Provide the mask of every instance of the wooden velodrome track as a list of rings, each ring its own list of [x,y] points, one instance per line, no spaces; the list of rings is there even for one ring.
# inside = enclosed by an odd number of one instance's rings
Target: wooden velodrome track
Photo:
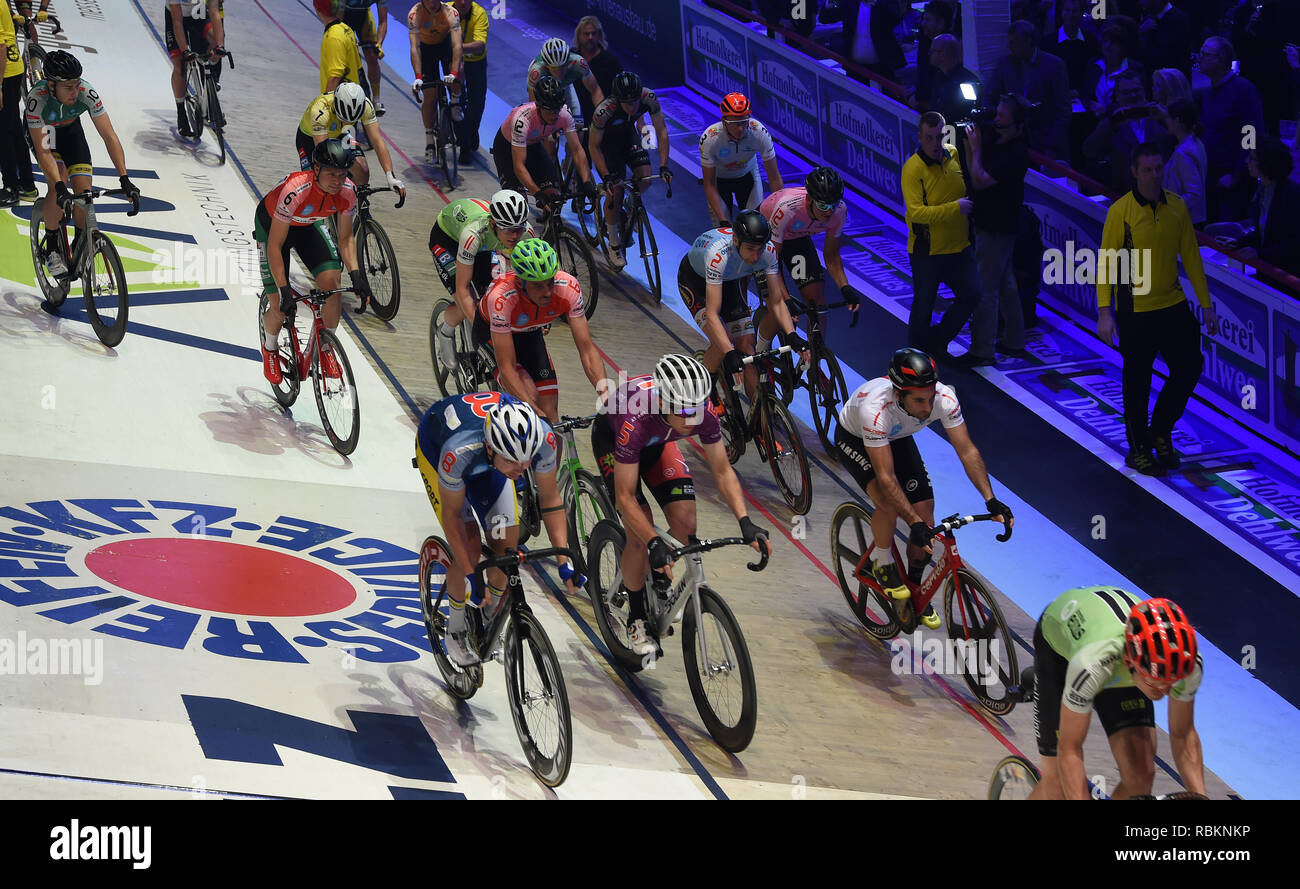
[[[664,663],[630,681],[638,684],[724,791],[735,795],[800,796],[804,788],[924,798],[983,798],[993,765],[1014,748],[1036,760],[1032,707],[1020,707],[1005,719],[990,716],[975,703],[960,677],[895,675],[888,650],[858,627],[840,594],[829,559],[829,519],[853,483],[825,456],[811,429],[802,430],[817,463],[813,468],[814,500],[800,538],[765,466],[750,447],[738,466],[753,518],[773,532],[774,557],[763,575],[745,571],[738,551],[719,552],[708,559],[709,574],[742,625],[757,672],[760,716],[754,742],[737,758],[722,752],[702,729],[688,690],[676,639],[667,640]],[[317,89],[320,28],[305,5],[292,0],[233,3],[227,13],[228,43],[238,54],[238,69],[223,76],[222,100],[229,120],[228,140],[256,190],[263,193],[298,166],[291,138],[299,116]],[[415,106],[390,72],[382,94],[389,110],[381,122],[397,171],[411,191],[400,212],[381,196],[372,206],[393,240],[402,269],[403,291],[400,311],[391,326],[368,315],[345,322],[368,347],[351,353],[377,364],[402,404],[395,381],[422,412],[438,395],[431,371],[427,334],[432,302],[443,295],[425,245],[433,218],[448,201],[422,163],[423,129]],[[592,331],[614,372],[645,373],[662,353],[702,347],[702,335],[667,308],[643,308],[648,298],[628,278],[612,279],[602,265],[602,291]],[[595,403],[568,335],[562,326],[551,333],[548,341],[561,385],[561,412],[590,414]],[[491,88],[508,101],[518,97],[503,90],[507,69],[521,77],[535,45],[507,23],[493,22],[489,54]],[[696,449],[683,449],[695,468],[700,534],[706,536],[733,535],[737,529]],[[486,144],[473,168],[462,168],[462,186],[449,197],[486,197],[496,188]],[[1086,745],[1089,774],[1102,774],[1112,788],[1118,778],[1101,730],[1095,726]],[[1004,614],[1021,639],[1031,639],[1035,619],[999,595]],[[696,203],[700,230],[708,223],[701,191],[679,174],[675,201]],[[979,508],[970,488],[940,493],[940,510]],[[595,625],[586,601],[572,601],[578,638]],[[1229,788],[1209,774],[1209,793],[1222,797]],[[1178,789],[1158,768],[1156,791]],[[601,658],[609,683],[627,681]],[[434,530],[432,514],[427,528],[411,528],[412,542]],[[674,268],[665,268],[665,291],[674,287]],[[1170,760],[1168,740],[1162,733],[1160,754]],[[587,438],[579,443],[590,466]],[[727,779],[757,782],[741,788]],[[1022,665],[1032,657],[1021,647]],[[688,240],[697,232],[677,232]]]

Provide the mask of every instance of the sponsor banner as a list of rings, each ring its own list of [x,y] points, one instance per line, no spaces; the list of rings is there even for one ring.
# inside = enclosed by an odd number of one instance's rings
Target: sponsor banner
[[[704,7],[688,3],[681,5],[683,34],[684,68],[686,82],[704,94],[716,100],[728,93],[739,91],[749,94],[748,65],[746,52],[748,31],[732,20]]]
[[[1205,363],[1199,386],[1203,395],[1208,389],[1236,414],[1256,428],[1271,421],[1271,383],[1264,369],[1269,366],[1268,310],[1264,304],[1238,289],[1234,289],[1224,277],[1209,273],[1211,301],[1219,318],[1219,331],[1213,337],[1203,332],[1200,340]],[[1199,319],[1204,311],[1194,300],[1191,307]],[[1194,293],[1184,278],[1184,289],[1194,298]]]
[[[1087,199],[1074,192],[1059,187],[1040,174],[1031,171],[1026,178],[1025,202],[1040,218],[1041,235],[1045,251],[1059,250],[1067,266],[1074,266],[1070,261],[1072,252],[1098,249],[1107,206]],[[1093,322],[1097,316],[1097,297],[1095,283],[1077,283],[1068,278],[1064,281],[1043,280],[1042,289]]]
[[[1270,362],[1273,374],[1267,375],[1273,392],[1272,418],[1274,426],[1287,438],[1294,449],[1300,442],[1300,385],[1296,384],[1300,376],[1300,358],[1297,354],[1300,343],[1300,321],[1292,314],[1272,311],[1273,343]]]
[[[594,15],[599,18],[611,51],[630,68],[637,70],[646,82],[678,82],[683,62],[680,46],[676,44],[675,36],[681,28],[681,7],[676,3],[639,0],[549,0],[548,5],[571,15],[575,25],[582,16]],[[561,35],[572,41],[572,31]]]
[[[821,158],[876,199],[897,207],[902,207],[901,175],[902,163],[915,147],[916,120],[905,122],[879,96],[855,83],[826,72],[820,79],[822,107],[822,143]]]
[[[823,157],[821,137],[824,127],[818,116],[818,75],[806,56],[794,53],[771,40],[759,40],[755,34],[748,42],[749,74],[749,96],[755,117],[764,123],[772,132],[801,146],[816,157]]]

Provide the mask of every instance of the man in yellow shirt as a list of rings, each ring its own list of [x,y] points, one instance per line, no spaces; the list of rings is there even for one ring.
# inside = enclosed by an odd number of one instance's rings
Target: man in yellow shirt
[[[472,0],[455,0],[454,5],[460,17],[462,29],[462,51],[466,98],[466,111],[457,134],[461,149],[459,164],[471,164],[480,145],[479,130],[484,110],[487,87],[486,48],[490,19],[483,6]]]
[[[0,170],[3,186],[0,190],[0,207],[13,206],[20,199],[34,201],[39,195],[35,185],[26,141],[23,129],[21,90],[21,84],[25,69],[16,41],[15,28],[7,2],[0,2],[0,63],[3,67],[3,85],[0,91]]]
[[[918,149],[904,163],[901,179],[909,235],[908,246],[912,270],[914,296],[909,318],[908,346],[926,352],[941,361],[951,359],[946,348],[973,313],[980,300],[976,260],[969,239],[968,219],[974,203],[968,198],[956,147],[942,142],[946,121],[938,112],[926,112],[920,120]],[[938,326],[930,326],[939,284],[946,283],[955,295],[954,304],[947,310]]]
[[[1195,233],[1186,204],[1179,195],[1161,188],[1164,166],[1160,145],[1146,142],[1134,149],[1131,169],[1138,186],[1112,204],[1106,216],[1096,274],[1099,312],[1098,332],[1106,345],[1112,345],[1118,321],[1125,420],[1130,450],[1125,464],[1144,474],[1158,477],[1180,466],[1182,456],[1172,447],[1171,434],[1202,374],[1203,360],[1200,344],[1200,325],[1188,304],[1179,279],[1179,256],[1201,307],[1207,332],[1213,336],[1218,328]],[[1154,362],[1158,354],[1166,363],[1170,375],[1158,397],[1148,425],[1147,413]]]
[[[355,32],[342,21],[342,0],[315,0],[314,6],[319,19],[325,26],[320,52],[320,93],[332,93],[342,81],[360,84],[361,58]]]

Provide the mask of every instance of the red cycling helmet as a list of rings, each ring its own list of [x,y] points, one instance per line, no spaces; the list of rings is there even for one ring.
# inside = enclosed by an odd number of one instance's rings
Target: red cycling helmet
[[[738,121],[748,119],[751,113],[750,103],[746,96],[738,91],[725,95],[720,104],[723,121]]]
[[[1152,679],[1161,682],[1179,681],[1190,675],[1195,668],[1197,660],[1197,639],[1195,631],[1178,605],[1167,599],[1157,598],[1143,601],[1134,606],[1130,613],[1125,630],[1125,651],[1133,665]]]

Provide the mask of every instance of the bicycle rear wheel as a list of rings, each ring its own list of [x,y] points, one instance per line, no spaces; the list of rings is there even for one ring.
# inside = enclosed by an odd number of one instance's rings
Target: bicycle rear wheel
[[[285,408],[291,407],[300,393],[300,383],[293,345],[291,341],[293,335],[290,327],[292,319],[286,318],[279,335],[277,355],[281,371],[282,381],[280,385],[272,387],[275,398]],[[269,306],[269,297],[264,293],[259,301],[258,320],[258,336],[259,348],[265,341],[265,329],[264,318]]]
[[[744,453],[747,435],[747,426],[737,391],[724,383],[721,374],[715,377],[715,389],[723,411],[719,418],[723,443],[730,463],[734,465]]]
[[[872,636],[882,640],[891,638],[899,633],[900,627],[892,607],[877,588],[857,580],[857,567],[862,561],[862,556],[874,546],[869,514],[860,504],[849,501],[839,504],[833,515],[831,525],[831,556],[842,593],[855,617]],[[869,560],[863,570],[870,571]]]
[[[561,493],[566,512],[568,538],[575,565],[581,573],[587,574],[585,553],[594,528],[598,522],[604,519],[616,519],[617,515],[602,481],[587,470],[579,469],[575,473],[577,484],[575,489],[568,472],[561,469]]]
[[[523,484],[517,485],[516,489],[518,502],[518,527],[519,535],[518,544],[522,546],[541,531],[541,522],[540,509],[535,488],[529,481],[529,476],[522,477]]]
[[[319,413],[326,432],[336,450],[346,456],[354,451],[359,438],[360,421],[359,400],[349,361],[334,333],[327,329],[321,329],[319,339],[314,343],[311,364],[311,374]],[[321,356],[323,348],[332,349],[342,374],[337,379],[327,376],[322,365]]]
[[[636,229],[638,242],[646,269],[648,288],[653,296],[657,305],[662,303],[662,278],[660,271],[657,250],[657,245],[647,212],[643,207],[639,207],[637,214]]]
[[[207,89],[208,126],[212,131],[217,142],[219,150],[219,164],[224,165],[226,158],[227,148],[224,138],[224,128],[225,122],[217,95],[217,85],[210,73],[206,79]]]
[[[769,399],[767,423],[764,432],[766,456],[779,489],[788,506],[798,515],[806,515],[810,508],[812,495],[810,471],[806,451],[793,418],[784,404],[777,399]]]
[[[187,63],[186,74],[186,93],[183,104],[184,112],[192,134],[195,141],[200,141],[205,122],[203,107],[204,102],[202,78],[196,67],[201,63],[196,59]]]
[[[128,289],[122,264],[115,247],[105,235],[97,231],[94,236],[89,276],[83,276],[82,284],[87,315],[97,336],[105,346],[114,347],[119,344],[125,335],[128,319]]]
[[[641,657],[631,650],[627,630],[629,615],[628,596],[618,579],[622,552],[626,543],[624,531],[616,521],[607,519],[598,522],[592,531],[588,547],[589,593],[600,635],[613,656],[622,666],[632,672],[639,672],[646,666]]]
[[[24,108],[31,87],[44,78],[44,66],[47,53],[44,48],[28,39],[26,44],[28,53],[25,63],[25,72],[20,82],[21,94]]]
[[[443,315],[452,304],[450,299],[445,298],[437,301],[431,316],[429,331],[429,346],[434,374],[440,393],[445,397],[458,394],[457,387],[459,375],[452,369],[445,366],[439,358],[437,343],[438,329]]]
[[[590,319],[594,314],[599,295],[599,284],[593,256],[590,249],[582,238],[570,229],[560,224],[554,246],[558,255],[560,268],[578,279],[583,297],[586,317]]]
[[[688,682],[698,710],[709,733],[722,748],[733,753],[741,752],[752,740],[757,720],[757,693],[753,668],[746,644],[736,619],[723,599],[707,586],[698,588],[700,622],[697,626],[696,609],[688,603],[683,620],[683,651]],[[708,659],[704,662],[701,636],[706,644]]]
[[[988,800],[1026,799],[1040,781],[1040,772],[1028,759],[1018,755],[1010,755],[1001,760],[995,768],[989,787]]]
[[[483,672],[481,664],[462,669],[448,657],[445,646],[449,606],[444,594],[445,577],[452,558],[450,548],[444,540],[436,536],[429,536],[421,546],[419,564],[419,590],[424,621],[434,659],[439,671],[453,696],[462,700],[470,699],[482,684]]]
[[[572,724],[568,698],[559,662],[552,645],[541,625],[529,609],[521,607],[515,610],[504,647],[507,689],[516,730],[526,757],[539,780],[548,787],[556,787],[564,781],[570,769],[572,752]]]
[[[401,288],[396,254],[389,238],[382,225],[372,218],[359,220],[355,234],[359,266],[371,289],[371,308],[379,319],[388,321],[395,317],[400,304]]]
[[[1015,707],[1017,700],[1009,691],[1013,686],[1018,687],[1020,676],[1013,639],[995,599],[985,586],[966,569],[962,568],[947,580],[944,593],[944,605],[950,639],[957,641],[961,647],[960,663],[967,686],[981,704],[994,715],[1005,715]],[[962,596],[956,595],[959,580]]]
[[[444,173],[449,190],[454,190],[458,176],[458,146],[456,140],[454,123],[449,106],[444,104],[440,118],[438,138],[438,162]]]
[[[838,410],[848,399],[847,387],[840,364],[829,348],[823,344],[817,349],[815,363],[809,370],[809,399],[816,431],[828,455],[835,457],[839,452],[832,442],[832,424],[837,422]]]
[[[44,225],[44,204],[47,197],[40,197],[33,203],[29,227],[30,243],[36,281],[44,297],[43,307],[52,312],[58,309],[66,299],[71,286],[71,278],[61,280],[50,274],[45,264],[43,242],[47,231]],[[66,239],[66,231],[62,236]]]

